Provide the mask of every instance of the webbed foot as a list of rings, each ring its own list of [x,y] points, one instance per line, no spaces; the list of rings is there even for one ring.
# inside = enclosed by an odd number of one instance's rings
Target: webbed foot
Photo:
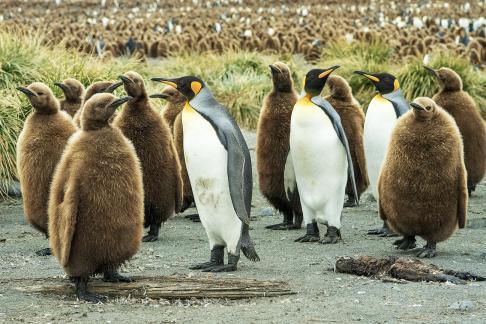
[[[51,249],[49,248],[46,248],[39,250],[35,252],[37,254],[35,255],[42,256],[48,256],[52,254]]]
[[[427,244],[417,253],[417,257],[422,258],[431,258],[436,256],[436,243],[431,242],[427,242]]]
[[[294,242],[318,242],[320,238],[319,234],[319,230],[316,222],[312,222],[312,223],[306,225],[307,231],[305,235],[296,239]]]
[[[328,226],[327,231],[323,239],[320,240],[319,243],[324,244],[336,244],[341,238],[340,230],[333,226]]]
[[[412,249],[416,247],[416,241],[414,236],[409,236],[407,237],[403,237],[402,239],[394,241],[393,245],[395,245],[397,249],[403,250],[407,250]]]

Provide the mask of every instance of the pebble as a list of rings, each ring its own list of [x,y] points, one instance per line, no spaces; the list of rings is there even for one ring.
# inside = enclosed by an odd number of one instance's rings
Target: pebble
[[[469,311],[473,310],[475,306],[473,302],[468,300],[464,300],[466,301],[461,301],[455,302],[448,307],[451,309],[463,311]]]
[[[274,214],[274,209],[270,207],[267,207],[262,209],[255,215],[258,216],[262,217],[267,216],[273,216]]]
[[[486,252],[482,252],[480,255],[481,258],[486,259]]]

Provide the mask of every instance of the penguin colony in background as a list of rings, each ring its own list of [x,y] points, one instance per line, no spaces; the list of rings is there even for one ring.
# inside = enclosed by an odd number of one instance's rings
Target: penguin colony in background
[[[119,266],[136,254],[141,241],[157,241],[161,224],[194,202],[209,242],[210,260],[189,267],[209,272],[236,271],[241,251],[251,261],[260,261],[250,234],[252,171],[249,150],[240,129],[225,107],[218,102],[202,79],[193,76],[151,78],[167,86],[159,93],[148,96],[143,78],[134,71],[120,76],[121,82],[97,82],[87,88],[85,94],[77,97],[80,104],[74,116],[79,122],[75,124],[46,85],[37,82],[17,89],[27,96],[34,110],[26,121],[18,142],[17,162],[23,194],[25,215],[31,224],[49,237],[52,252],[75,284],[77,298],[95,302],[104,299],[86,290],[89,277],[100,273],[104,280],[112,282],[131,281],[118,273]],[[471,98],[463,91],[460,77],[450,69],[429,70],[437,76],[441,89],[434,98],[417,98],[409,105],[401,93],[399,81],[391,74],[355,71],[375,84],[377,91],[365,115],[345,79],[331,75],[339,66],[310,70],[305,76],[300,95],[295,91],[289,68],[282,61],[269,65],[274,88],[264,99],[257,131],[257,167],[261,193],[283,216],[283,222],[267,228],[282,230],[299,229],[304,221],[306,233],[294,241],[334,244],[341,240],[343,207],[355,207],[368,184],[378,203],[379,214],[385,226],[370,233],[384,235],[403,235],[395,244],[401,250],[414,249],[417,235],[428,241],[418,254],[419,258],[436,256],[436,244],[445,240],[466,223],[468,195],[485,173],[484,133],[470,138],[471,129],[480,130],[479,123],[484,127]],[[72,93],[84,88],[71,79],[58,84],[68,101]],[[149,102],[149,97],[166,99],[169,103],[161,114]],[[118,98],[110,93],[122,85],[128,96]],[[327,83],[331,93],[324,98],[320,95]],[[150,227],[148,235],[142,237],[143,226]],[[111,122],[117,108],[123,106],[115,119]],[[322,225],[327,228],[321,237]]]

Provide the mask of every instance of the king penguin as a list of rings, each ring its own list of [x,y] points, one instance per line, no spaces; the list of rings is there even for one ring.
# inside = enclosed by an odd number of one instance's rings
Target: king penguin
[[[249,151],[240,129],[225,107],[218,103],[210,91],[198,77],[186,76],[179,78],[170,79],[164,78],[153,78],[152,80],[164,83],[175,88],[187,98],[182,114],[184,155],[189,177],[200,218],[208,236],[211,252],[210,261],[192,266],[191,269],[200,269],[207,272],[235,271],[240,257],[240,248],[248,259],[255,261],[259,259],[249,235],[249,230],[252,190],[252,171]],[[228,254],[228,264],[224,265],[224,250],[226,246]]]
[[[375,86],[377,93],[370,103],[366,112],[363,135],[366,163],[372,194],[377,202],[379,201],[378,186],[378,178],[386,153],[391,137],[392,132],[399,118],[405,113],[409,111],[409,105],[405,99],[400,89],[399,81],[392,75],[388,73],[380,73],[374,74],[361,71],[354,71],[354,73],[362,75],[369,79]],[[385,221],[382,228],[369,230],[368,234],[372,235],[389,236],[397,236],[389,228]]]
[[[307,233],[295,242],[319,242],[323,244],[334,244],[340,239],[341,217],[344,200],[346,184],[349,176],[352,182],[354,197],[358,197],[354,175],[354,170],[348,142],[339,116],[330,103],[320,96],[327,79],[332,72],[340,66],[333,66],[326,69],[311,69],[305,77],[303,90],[292,112],[290,134],[290,148],[295,175],[299,191],[304,220],[307,228]],[[327,232],[324,238],[320,239],[317,222],[327,226]]]

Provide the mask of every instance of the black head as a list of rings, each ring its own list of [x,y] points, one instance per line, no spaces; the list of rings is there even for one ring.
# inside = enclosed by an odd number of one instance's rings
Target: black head
[[[392,75],[388,73],[378,73],[374,74],[366,72],[360,71],[354,71],[355,74],[359,74],[364,76],[373,82],[374,86],[375,86],[376,90],[382,94],[386,94],[398,90],[400,87],[398,80]]]
[[[308,94],[315,96],[319,95],[322,91],[330,74],[335,70],[341,66],[336,65],[325,69],[313,69],[308,72],[305,78],[304,83],[304,91]]]
[[[202,80],[194,76],[186,76],[178,78],[165,78],[157,77],[150,80],[160,82],[168,85],[178,90],[181,94],[185,96],[188,101],[194,98],[201,90],[205,86]]]

